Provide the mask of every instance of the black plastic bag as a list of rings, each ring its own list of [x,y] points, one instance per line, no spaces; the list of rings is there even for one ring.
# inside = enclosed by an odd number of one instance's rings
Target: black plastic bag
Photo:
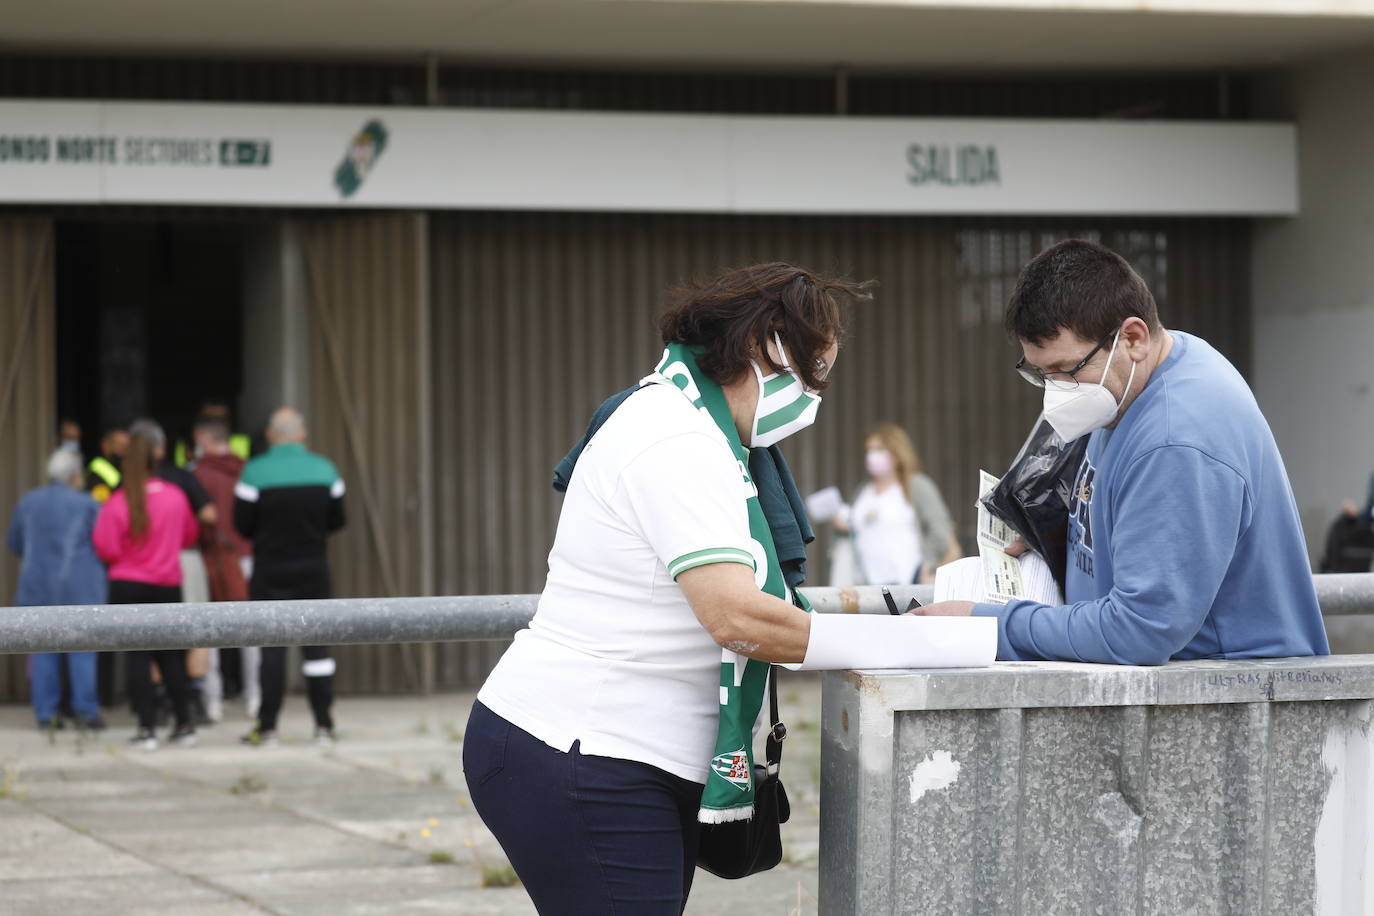
[[[996,488],[982,499],[983,505],[995,516],[1008,524],[1046,561],[1063,592],[1066,580],[1068,516],[1073,487],[1089,437],[1082,436],[1067,445],[1042,416],[1037,422],[1012,464]]]

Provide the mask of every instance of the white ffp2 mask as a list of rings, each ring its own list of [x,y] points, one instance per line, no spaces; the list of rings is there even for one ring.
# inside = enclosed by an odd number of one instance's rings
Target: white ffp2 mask
[[[1133,381],[1136,363],[1132,361],[1131,371],[1119,402],[1102,383],[1078,383],[1071,387],[1062,386],[1047,378],[1043,398],[1043,413],[1046,420],[1065,442],[1069,442],[1113,422]],[[1102,374],[1105,380],[1119,341],[1118,331]]]

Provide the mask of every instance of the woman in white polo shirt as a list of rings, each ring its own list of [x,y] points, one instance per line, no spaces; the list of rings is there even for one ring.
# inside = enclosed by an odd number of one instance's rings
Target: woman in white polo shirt
[[[813,662],[825,629],[847,623],[837,615],[808,615],[782,572],[757,492],[763,473],[787,475],[775,442],[813,422],[839,348],[842,315],[835,297],[863,295],[863,286],[823,279],[788,264],[766,264],[731,272],[681,291],[660,324],[666,349],[658,367],[635,389],[603,405],[573,471],[549,560],[547,583],[531,626],[519,634],[478,695],[465,734],[463,764],[473,804],[499,841],[541,913],[680,913],[685,906],[696,862],[698,823],[733,821],[753,814],[748,749],[771,662]],[[834,667],[865,663],[853,658],[836,660]]]

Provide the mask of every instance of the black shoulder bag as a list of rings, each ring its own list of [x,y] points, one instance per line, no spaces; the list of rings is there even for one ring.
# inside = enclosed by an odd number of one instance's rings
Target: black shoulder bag
[[[790,818],[790,805],[780,778],[781,748],[787,733],[779,718],[776,691],[776,669],[769,666],[769,703],[771,727],[766,740],[765,764],[754,764],[753,775],[756,787],[753,818],[746,820],[701,825],[697,865],[721,878],[736,879],[773,868],[780,863],[782,856],[780,825]]]

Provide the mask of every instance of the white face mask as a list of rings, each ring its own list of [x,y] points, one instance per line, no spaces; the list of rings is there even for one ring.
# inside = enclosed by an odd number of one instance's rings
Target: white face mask
[[[751,426],[751,436],[748,444],[750,448],[768,447],[788,436],[811,425],[815,421],[821,399],[820,395],[807,390],[796,372],[775,373],[765,376],[756,361],[751,361],[759,386],[759,396]],[[773,337],[783,367],[790,370],[779,336],[775,331]]]
[[[867,449],[865,456],[865,467],[870,476],[874,478],[881,478],[891,473],[895,468],[895,461],[891,453],[885,449]]]
[[[1134,378],[1136,363],[1132,361],[1131,371],[1121,401],[1117,400],[1102,383],[1078,383],[1072,387],[1066,387],[1052,379],[1046,379],[1043,401],[1043,413],[1046,420],[1065,442],[1070,442],[1086,434],[1106,426],[1114,421]],[[1102,377],[1106,379],[1119,339],[1119,331],[1111,349]]]

